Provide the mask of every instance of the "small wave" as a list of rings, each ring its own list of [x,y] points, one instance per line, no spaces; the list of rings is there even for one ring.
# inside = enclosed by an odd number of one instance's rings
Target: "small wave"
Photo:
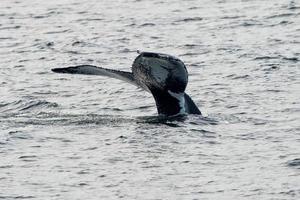
[[[0,103],[0,108],[3,107],[4,107],[10,104],[8,103]]]
[[[50,15],[31,15],[31,18],[37,19],[41,19],[50,17]]]
[[[201,47],[199,46],[201,45],[194,44],[185,44],[184,47],[189,48]]]
[[[197,53],[187,52],[189,53],[182,54],[178,55],[182,57],[185,56],[195,56],[199,55],[198,51]]]
[[[54,34],[65,33],[69,31],[68,29],[64,30],[52,31],[45,32],[44,34]]]
[[[279,64],[268,64],[265,68],[261,69],[267,73],[278,70],[281,68],[277,65]]]
[[[45,101],[32,101],[23,106],[20,110],[21,111],[32,109],[44,107],[55,107],[59,106],[55,103],[53,103]]]
[[[2,27],[1,26],[0,30],[4,30],[17,29],[21,28],[21,26],[20,25],[16,25],[16,26]]]
[[[300,158],[295,158],[297,159],[294,159],[290,161],[287,162],[287,166],[295,168],[300,169]]]
[[[220,18],[222,19],[236,19],[246,17],[244,15],[238,16],[239,15],[235,16],[226,16]]]
[[[201,21],[204,19],[201,17],[189,17],[191,18],[186,18],[175,21],[176,22],[190,22]]]
[[[295,10],[300,9],[300,6],[291,6],[287,9],[291,10]]]
[[[12,37],[0,37],[0,40],[11,40],[15,38]]]
[[[72,46],[76,46],[84,43],[80,41],[76,41],[72,43]]]
[[[142,27],[151,27],[157,25],[153,23],[145,23],[139,26]]]
[[[288,57],[280,55],[276,56],[259,56],[254,58],[254,60],[270,60],[279,59],[289,61],[298,62],[299,60],[299,58],[297,57]]]
[[[266,92],[277,93],[282,92],[286,92],[284,90],[274,89],[269,89],[265,90]]]
[[[207,130],[206,130],[202,128],[192,128],[189,130],[193,133],[198,133],[198,134],[200,133],[203,138],[215,138],[220,137],[220,135],[214,132]]]
[[[267,17],[267,19],[277,18],[288,17],[292,16],[296,16],[299,14],[293,13],[283,13],[281,14],[277,14],[270,16]]]
[[[35,155],[26,155],[22,156],[19,156],[19,158],[17,158],[25,162],[31,162],[36,161],[38,157]]]
[[[239,79],[249,79],[250,77],[250,75],[245,74],[247,75],[242,75],[232,74],[227,76],[225,76],[234,80]]]
[[[277,59],[280,57],[276,56],[257,56],[259,57],[255,57],[254,60],[264,60]]]
[[[9,131],[8,134],[7,141],[14,140],[23,140],[32,139],[32,136],[30,134],[21,132],[22,131]]]
[[[101,18],[83,18],[85,19],[80,19],[76,20],[76,22],[80,22],[93,21],[102,21],[105,19]]]
[[[283,60],[292,61],[296,62],[299,61],[299,58],[295,57],[282,57]]]
[[[5,200],[14,199],[34,199],[37,197],[33,196],[26,196],[23,195],[19,196],[0,196],[0,199],[7,199]]]
[[[218,120],[210,117],[206,117],[197,115],[189,115],[187,122],[192,125],[218,125]]]
[[[51,108],[59,106],[55,103],[50,102],[43,100],[18,100],[10,103],[2,103],[0,106],[0,112],[3,113],[9,112],[12,113],[27,111],[43,108]]]
[[[245,27],[256,26],[261,26],[262,24],[256,21],[248,21],[244,22],[240,25]]]
[[[193,6],[187,9],[191,10],[195,10],[203,8],[198,6],[197,6]]]
[[[54,42],[47,42],[46,45],[47,47],[51,47],[54,46]]]

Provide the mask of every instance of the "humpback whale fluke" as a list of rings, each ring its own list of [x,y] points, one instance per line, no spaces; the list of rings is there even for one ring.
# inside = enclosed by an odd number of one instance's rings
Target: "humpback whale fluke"
[[[105,76],[122,80],[139,87],[152,94],[155,100],[158,112],[161,115],[168,116],[172,116],[180,114],[196,114],[201,115],[200,111],[193,101],[190,96],[184,92],[188,82],[188,73],[185,65],[181,60],[173,56],[161,53],[143,52],[138,52],[139,54],[132,64],[132,72],[128,72],[103,68],[90,65],[82,65],[63,68],[56,68],[52,69],[53,72],[60,73],[95,75]]]

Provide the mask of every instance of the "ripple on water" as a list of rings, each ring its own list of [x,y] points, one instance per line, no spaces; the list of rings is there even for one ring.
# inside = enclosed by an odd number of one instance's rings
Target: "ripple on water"
[[[54,108],[59,106],[58,105],[57,103],[49,102],[45,100],[26,100],[22,99],[24,100],[18,100],[8,103],[2,103],[0,106],[0,111],[2,115],[6,113],[16,113],[28,111],[29,112],[38,109]]]
[[[37,197],[33,196],[22,196],[24,195],[16,196],[6,196],[0,195],[0,199],[10,200],[23,199],[34,199]]]
[[[29,133],[25,133],[22,131],[10,131],[9,130],[8,135],[7,141],[18,139],[24,140],[31,139],[32,139],[32,137]]]
[[[176,22],[194,22],[201,21],[204,19],[201,17],[187,17],[189,18],[185,18],[174,21]]]
[[[155,23],[144,23],[139,26],[141,27],[152,27],[156,25]]]
[[[300,158],[296,158],[287,162],[287,166],[292,167],[290,168],[300,169]]]
[[[272,15],[267,17],[267,19],[277,18],[292,17],[299,15],[299,13],[281,13],[283,14],[278,14]]]

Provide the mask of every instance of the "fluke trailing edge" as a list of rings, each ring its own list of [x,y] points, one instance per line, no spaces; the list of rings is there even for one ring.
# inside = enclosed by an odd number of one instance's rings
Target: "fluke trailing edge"
[[[94,75],[107,76],[125,81],[141,88],[152,94],[155,100],[159,115],[170,116],[185,114],[196,114],[201,115],[201,113],[191,98],[185,92],[188,81],[188,75],[187,70],[183,62],[177,58],[166,54],[147,52],[141,52],[137,58],[134,61],[132,65],[132,72],[127,72],[103,68],[90,65],[82,65],[64,68],[56,68],[52,69],[53,72],[60,73]]]

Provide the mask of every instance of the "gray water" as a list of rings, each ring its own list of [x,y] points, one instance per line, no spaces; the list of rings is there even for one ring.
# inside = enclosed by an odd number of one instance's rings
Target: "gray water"
[[[300,5],[300,1],[282,0],[221,0],[217,1],[202,0],[171,1],[151,0],[116,0],[104,1],[88,0],[32,1],[1,0],[0,7],[0,199],[93,199],[239,199],[300,199],[300,191]],[[131,63],[137,55],[136,50],[166,53],[177,56],[186,63],[189,73],[188,92],[203,113],[203,117],[190,115],[186,119],[161,121],[157,117],[155,104],[151,95],[127,83],[104,77],[56,74],[49,70],[54,67],[63,67],[80,64],[91,64],[114,69],[130,71]]]

